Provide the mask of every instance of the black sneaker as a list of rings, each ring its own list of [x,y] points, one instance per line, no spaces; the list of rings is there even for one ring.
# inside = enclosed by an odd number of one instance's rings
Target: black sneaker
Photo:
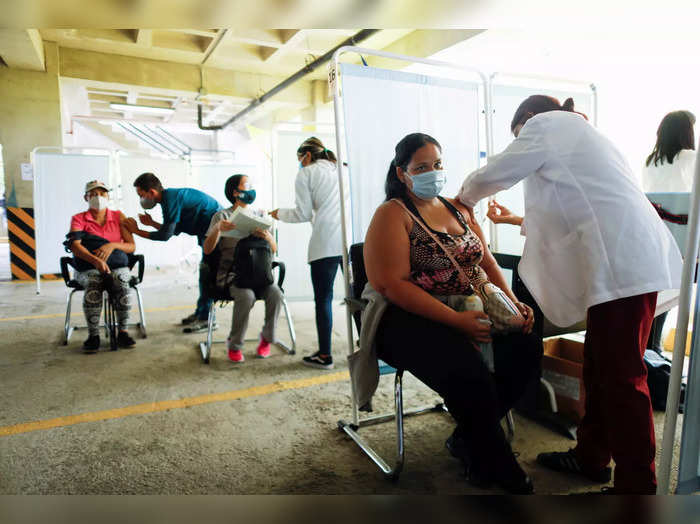
[[[83,352],[92,354],[98,352],[100,345],[100,339],[99,335],[91,335],[83,342]]]
[[[537,462],[549,469],[560,472],[570,473],[582,476],[594,482],[603,483],[608,483],[611,479],[611,467],[606,467],[597,471],[592,471],[584,470],[577,458],[572,448],[565,452],[558,452],[542,453],[537,456]]]
[[[193,333],[208,332],[208,319],[200,320],[199,319],[183,329],[183,332],[189,334]],[[218,325],[215,320],[212,327],[212,330],[218,330]]]
[[[322,356],[317,352],[311,356],[303,357],[302,362],[303,364],[314,368],[330,370],[334,367],[332,356],[328,355],[326,356]]]
[[[193,323],[197,321],[198,319],[197,315],[198,314],[194,313],[182,319],[181,320],[181,324],[184,325],[188,325]]]
[[[119,331],[117,338],[117,345],[121,348],[131,348],[135,346],[135,340],[129,335],[127,331]]]

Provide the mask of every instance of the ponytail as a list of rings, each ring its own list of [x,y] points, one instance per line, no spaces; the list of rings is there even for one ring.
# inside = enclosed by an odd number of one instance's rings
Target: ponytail
[[[305,155],[308,151],[311,155],[311,163],[313,163],[320,159],[322,159],[337,163],[337,159],[335,155],[331,150],[327,149],[319,139],[315,137],[308,137],[299,147],[297,151],[297,155]]]
[[[578,114],[584,117],[587,121],[589,120],[586,114],[579,112],[574,110],[574,101],[572,97],[568,97],[564,102],[561,107],[561,110],[569,112],[573,112]]]
[[[395,159],[392,159],[388,171],[385,184],[386,201],[390,200],[394,198],[398,198],[402,200],[407,196],[407,186],[398,178],[396,170],[397,165]]]
[[[561,109],[564,111],[572,112],[574,109],[574,102],[573,98],[570,97],[566,99],[562,105]]]

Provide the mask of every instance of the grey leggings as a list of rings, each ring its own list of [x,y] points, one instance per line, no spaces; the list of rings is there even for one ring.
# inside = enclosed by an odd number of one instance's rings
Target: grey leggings
[[[105,277],[97,268],[75,274],[75,279],[85,290],[83,300],[83,308],[90,335],[98,335],[100,318],[102,309],[102,298],[105,287]],[[129,281],[131,277],[128,267],[110,270],[114,284],[111,295],[116,313],[119,330],[126,330],[130,305],[130,294]]]
[[[243,347],[245,334],[248,324],[249,314],[256,300],[253,290],[245,288],[238,288],[231,283],[230,288],[230,295],[234,302],[231,330],[228,341],[228,349],[239,350]],[[264,289],[261,294],[261,299],[265,301],[265,317],[262,335],[268,342],[274,342],[277,321],[283,298],[281,290],[273,284]]]

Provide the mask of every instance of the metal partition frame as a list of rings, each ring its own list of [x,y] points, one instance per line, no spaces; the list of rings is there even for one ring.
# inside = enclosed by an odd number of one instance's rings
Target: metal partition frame
[[[691,207],[688,223],[689,227],[682,271],[678,318],[675,334],[670,382],[668,391],[660,463],[657,475],[658,479],[657,494],[669,494],[670,480],[677,419],[688,326],[692,292],[700,237],[699,217],[700,205],[700,147],[698,147],[697,159],[695,169],[695,174],[692,186]],[[693,357],[698,358],[697,354]],[[692,351],[697,349],[693,347]]]
[[[593,103],[593,117],[592,122],[594,126],[597,126],[598,115],[597,88],[595,84],[590,82],[554,77],[534,75],[529,75],[497,71],[491,74],[489,80],[489,84],[491,91],[491,98],[493,95],[493,87],[496,82],[494,80],[498,75],[515,79],[523,79],[533,81],[542,80],[540,81],[559,83],[579,86],[590,90],[592,95]]]
[[[335,76],[335,81],[333,87],[333,94],[336,140],[336,153],[338,165],[342,167],[343,161],[342,134],[341,132],[340,83],[337,79],[337,75],[340,58],[343,54],[349,53],[386,58],[404,62],[416,63],[473,73],[480,77],[483,90],[483,101],[485,116],[485,127],[487,156],[491,156],[491,140],[487,137],[491,136],[491,123],[490,92],[488,80],[485,74],[476,68],[448,62],[404,55],[353,46],[345,46],[338,49],[333,55],[331,74]],[[347,237],[347,222],[345,206],[345,198],[342,174],[342,169],[338,169],[339,182],[341,221],[343,247],[342,258],[346,297],[351,298],[351,289],[348,258],[349,254],[349,249]],[[348,350],[350,356],[354,351],[354,339],[352,321],[352,315],[350,308],[346,307],[346,315]],[[353,381],[351,380],[352,393],[351,397],[354,425],[358,425],[359,419],[358,407],[356,402]]]

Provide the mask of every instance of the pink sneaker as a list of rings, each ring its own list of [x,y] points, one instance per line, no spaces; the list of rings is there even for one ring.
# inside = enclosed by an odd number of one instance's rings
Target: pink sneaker
[[[260,342],[257,348],[257,358],[268,358],[270,355],[270,343],[265,338],[261,336],[260,338]]]
[[[241,363],[245,360],[241,350],[237,350],[229,349],[228,352],[228,357],[230,361],[237,363]]]

